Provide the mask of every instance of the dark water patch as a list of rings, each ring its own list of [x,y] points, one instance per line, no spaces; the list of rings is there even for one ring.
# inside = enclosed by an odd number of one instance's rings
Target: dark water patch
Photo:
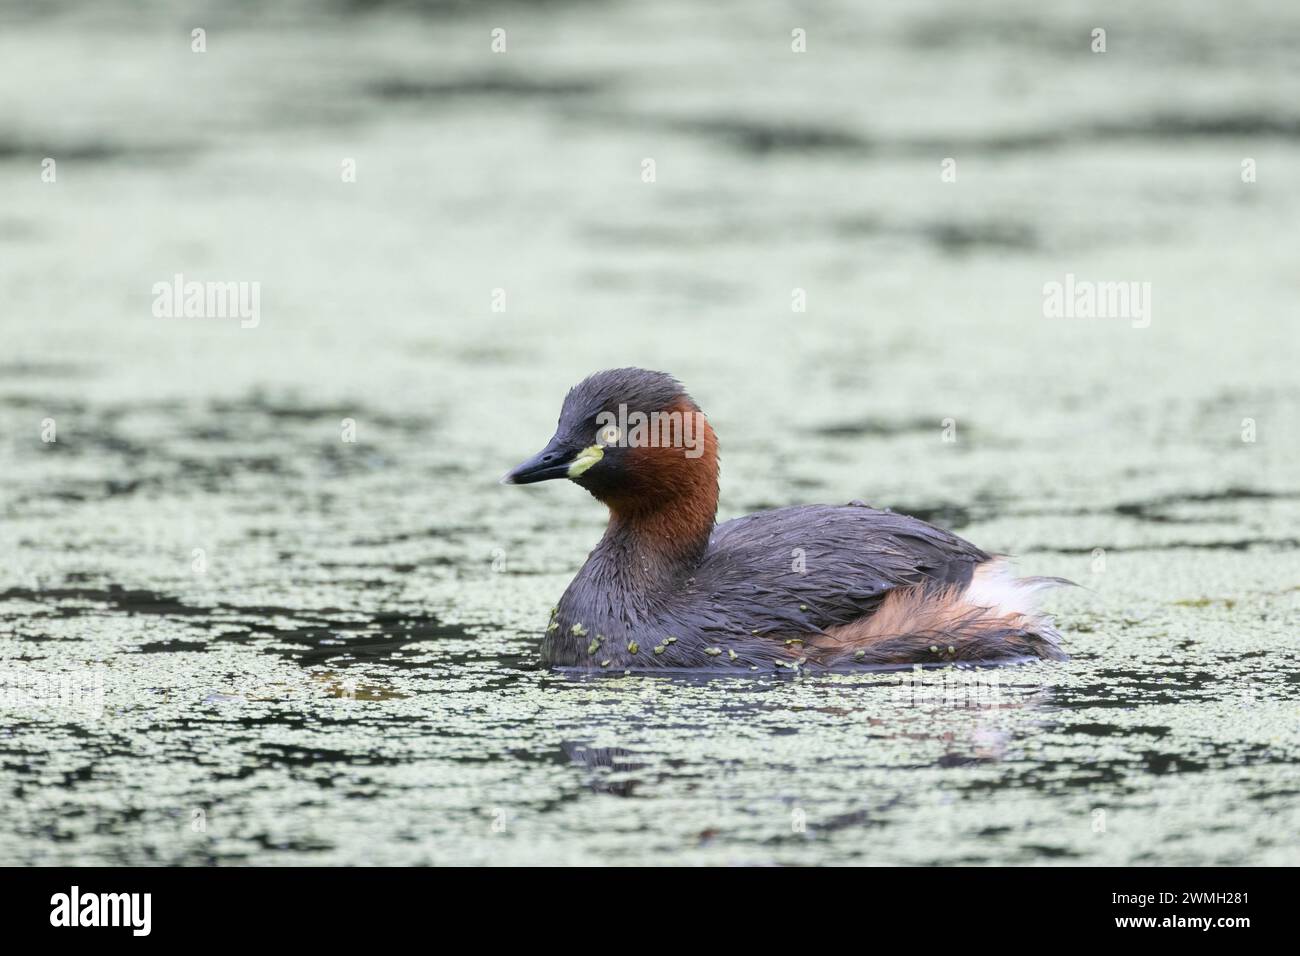
[[[418,80],[402,78],[392,78],[369,83],[365,89],[369,95],[388,101],[433,103],[438,104],[467,99],[536,100],[569,100],[594,96],[606,92],[611,86],[610,80],[589,78],[546,80],[521,75],[499,74],[482,74],[445,80]]]
[[[399,574],[409,574],[422,568],[437,567],[459,567],[463,562],[447,557],[435,556],[422,559],[416,562],[402,563],[341,562],[327,561],[315,562],[314,566],[328,570],[346,570],[351,571],[384,570]],[[503,573],[507,576],[521,576],[550,573],[542,571],[531,572],[511,570]]]
[[[812,434],[830,438],[877,437],[891,437],[904,434],[933,434],[937,429],[937,419],[916,417],[910,419],[849,421],[818,426],[811,429]]]
[[[1039,844],[1026,844],[1021,848],[1035,855],[1050,859],[1058,859],[1079,858],[1083,855],[1076,851],[1063,847],[1056,847]]]
[[[806,829],[796,830],[792,827],[786,832],[779,832],[760,841],[765,846],[777,846],[831,839],[842,832],[863,829],[879,829],[889,825],[888,813],[907,804],[903,794],[898,794],[874,806],[864,807],[827,816],[807,819]],[[792,811],[799,805],[787,797],[786,802]],[[737,794],[742,799],[745,794]],[[718,835],[719,830],[710,836]]]
[[[1171,602],[1174,606],[1202,608],[1219,605],[1228,610],[1232,610],[1236,604],[1236,599],[1227,598],[1223,599],[1203,598],[1179,600]],[[1180,645],[1180,649],[1186,649],[1186,647],[1191,646],[1193,642],[1187,642],[1183,645]]]
[[[1002,762],[1002,758],[997,756],[980,756],[965,754],[948,753],[943,755],[935,761],[935,766],[946,769],[951,768],[967,768],[990,764],[997,764]]]
[[[146,654],[184,652],[198,652],[203,653],[207,651],[209,647],[208,643],[180,640],[156,642],[140,645],[136,653]]]
[[[263,852],[275,850],[301,853],[328,852],[336,849],[335,844],[303,838],[288,839],[274,838],[265,833],[252,834],[250,838]]]
[[[211,725],[240,728],[254,734],[268,728],[315,731],[323,727],[371,729],[376,723],[375,712],[360,712],[355,716],[324,716],[312,710],[283,708],[271,713],[260,712],[255,715],[242,714],[237,708],[225,708],[226,701],[209,701],[204,702],[216,705],[211,715],[193,723],[194,728],[205,728]],[[427,726],[427,717],[396,714],[385,710],[382,716],[382,725],[387,728],[404,725],[420,728]],[[175,726],[163,727],[155,724],[150,726],[149,732],[164,735]]]
[[[385,623],[376,631],[366,622],[315,624],[289,630],[277,629],[272,634],[276,642],[298,645],[294,650],[268,649],[304,666],[328,665],[342,667],[381,662],[404,668],[421,667],[426,665],[394,658],[393,653],[418,643],[446,639],[472,640],[473,636],[460,627],[442,624],[435,619],[397,615],[378,615]]]
[[[57,442],[43,443],[32,453],[115,458],[101,469],[116,476],[107,480],[67,479],[24,488],[13,497],[16,506],[46,500],[86,502],[149,491],[173,492],[188,486],[207,492],[225,492],[234,480],[246,475],[292,478],[314,475],[326,479],[389,467],[404,443],[392,439],[392,432],[424,438],[437,429],[436,420],[425,415],[392,415],[370,411],[360,404],[314,405],[256,395],[236,402],[217,401],[199,409],[176,404],[107,407],[87,418],[84,408],[21,398],[5,402],[8,406],[31,408],[73,423],[61,427]],[[145,411],[160,414],[174,431],[146,441],[127,437],[122,421]],[[362,441],[343,441],[343,428],[355,422]],[[132,476],[142,461],[151,464],[149,476]],[[304,485],[295,482],[289,492],[298,494]]]
[[[60,617],[79,617],[102,613],[103,607],[70,606],[50,603],[70,600],[88,602],[133,614],[176,616],[209,615],[213,609],[187,605],[172,597],[141,589],[126,589],[114,584],[105,589],[71,588],[33,589],[29,588],[11,588],[0,593],[0,601],[14,599],[44,604],[50,612]]]
[[[237,454],[233,455],[219,455],[205,458],[183,457],[174,459],[181,476],[202,479],[202,484],[217,481],[224,483],[239,474],[284,475],[295,472],[283,456]]]
[[[379,756],[368,752],[358,753],[314,747],[307,748],[290,744],[262,742],[252,756],[254,761],[263,769],[272,769],[280,767],[312,768],[320,764],[350,766],[397,766],[405,762],[400,758]]]
[[[1219,523],[1222,519],[1210,517],[1206,518],[1186,518],[1168,514],[1165,509],[1182,504],[1201,504],[1255,500],[1300,500],[1300,492],[1274,492],[1233,486],[1221,491],[1202,493],[1184,493],[1169,495],[1145,501],[1122,503],[1114,506],[1114,513],[1148,522],[1193,524],[1200,523]]]
[[[917,417],[909,419],[865,419],[857,421],[837,421],[810,429],[811,433],[824,438],[890,438],[904,434],[933,434],[940,430],[940,420]]]
[[[150,476],[146,478],[112,479],[96,481],[67,481],[47,489],[35,490],[15,498],[16,506],[47,500],[75,502],[93,502],[150,491],[173,491],[187,484],[206,492],[215,493],[227,491],[236,477],[248,474],[289,477],[297,474],[283,457],[233,455],[203,459],[187,457],[174,459],[175,470],[171,474]],[[48,447],[70,447],[77,449],[77,445],[60,441]],[[167,456],[159,452],[150,452],[153,460],[164,460]],[[100,441],[101,447],[109,443]],[[117,454],[127,454],[119,450]]]
[[[61,415],[78,415],[84,413],[86,405],[79,401],[61,396],[57,398],[19,394],[0,395],[0,407],[18,410],[34,410],[57,417]]]
[[[832,815],[828,817],[807,820],[805,829],[797,830],[791,827],[788,832],[778,832],[759,841],[760,845],[768,847],[779,847],[788,845],[830,840],[841,832],[865,829],[879,829],[888,825],[888,820],[881,815],[903,802],[899,798],[895,798],[876,808],[863,808]],[[698,835],[699,845],[706,846],[714,842],[716,838],[727,835],[725,826],[705,829]],[[744,794],[737,794],[737,798],[743,798]]]
[[[357,410],[356,406],[343,404],[323,405],[310,405],[290,400],[275,400],[261,393],[255,393],[249,398],[233,401],[214,401],[209,407],[211,412],[220,416],[244,416],[248,415],[275,420],[301,421],[311,421],[329,419],[334,420],[354,415]]]
[[[686,121],[675,121],[669,124],[672,128],[719,138],[740,151],[760,156],[782,152],[806,153],[815,152],[862,152],[869,149],[868,141],[856,134],[837,128],[794,123],[772,124],[757,119],[741,120],[715,118],[701,123]]]
[[[188,605],[176,598],[150,591],[110,585],[107,589],[75,588],[36,589],[15,587],[0,593],[0,600],[23,600],[43,605],[43,613],[28,616],[91,617],[114,613],[184,619],[190,624],[210,629],[210,641],[177,640],[139,645],[136,653],[164,653],[180,651],[206,651],[214,641],[247,644],[274,643],[295,645],[292,649],[270,648],[266,649],[306,666],[328,663],[341,666],[381,662],[401,667],[419,667],[424,665],[393,658],[393,653],[416,643],[449,639],[473,641],[474,635],[461,626],[445,624],[431,614],[383,612],[366,615],[340,608],[303,609],[283,607],[217,604],[209,607]],[[269,622],[287,620],[307,622],[286,628]],[[459,663],[477,659],[467,654]],[[510,655],[491,655],[491,659],[504,659]],[[90,607],[63,602],[86,602]],[[245,632],[232,625],[254,629]]]
[[[316,425],[337,444],[343,419],[353,419],[361,427],[378,426],[388,430],[425,434],[437,429],[437,419],[432,415],[404,412],[401,416],[373,410],[362,403],[311,404],[290,395],[275,398],[257,390],[248,397],[237,400],[215,400],[199,406],[170,401],[97,406],[92,419],[86,421],[87,405],[61,397],[14,395],[0,397],[0,403],[9,408],[43,410],[54,416],[76,417],[75,441],[68,441],[61,432],[58,444],[81,445],[89,449],[134,456],[167,457],[167,435],[151,441],[147,447],[118,434],[121,420],[150,412],[168,420],[178,436],[217,444],[271,439],[280,445],[286,437],[310,437],[312,431],[286,434],[287,425]],[[90,367],[61,363],[35,363],[0,364],[0,376],[31,377],[85,375]]]
[[[1111,138],[1163,140],[1197,138],[1282,138],[1291,139],[1300,138],[1300,117],[1249,111],[1210,114],[1202,112],[1192,113],[1159,113],[1145,118],[1137,117],[1119,122],[1102,122],[1091,127],[1092,133]]]
[[[1158,776],[1173,773],[1201,772],[1208,769],[1208,764],[1200,761],[1191,760],[1184,755],[1153,751],[1143,751],[1138,758],[1141,762],[1143,772]]]
[[[1169,113],[1150,116],[1136,116],[1117,121],[1085,122],[1063,128],[1010,131],[967,137],[912,137],[877,143],[878,151],[894,155],[956,155],[1021,153],[1077,147],[1094,149],[1112,143],[1129,145],[1146,142],[1161,144],[1194,140],[1300,138],[1300,118],[1251,113],[1226,113],[1214,115]]]
[[[901,797],[877,809],[861,809],[834,815],[828,818],[817,820],[810,825],[808,833],[803,835],[815,838],[820,835],[829,835],[843,830],[865,828],[879,828],[887,825],[887,820],[879,816],[901,802]],[[783,840],[792,839],[794,835],[782,835]]]
[[[84,425],[76,424],[70,429],[65,427],[58,430],[57,441],[42,442],[39,453],[49,454],[80,455],[85,453],[115,455],[141,459],[148,453],[152,453],[154,449],[128,439],[117,433],[106,422]],[[77,416],[77,411],[46,407],[50,415],[58,420],[60,416],[68,417]],[[88,481],[88,485],[96,484]]]
[[[328,427],[333,435],[337,435],[342,420],[349,417],[361,425],[376,425],[397,431],[426,433],[437,428],[436,417],[405,411],[400,417],[371,409],[359,402],[338,402],[330,404],[313,404],[302,401],[295,396],[274,397],[259,391],[247,398],[236,401],[215,401],[209,404],[208,412],[228,420],[233,415],[243,428],[243,418],[248,417],[278,422],[319,423]],[[226,421],[217,423],[217,428],[226,428]]]
[[[372,547],[426,539],[449,540],[462,536],[485,535],[489,533],[487,528],[479,526],[463,526],[449,525],[445,526],[435,526],[408,532],[401,532],[374,538],[361,538],[350,541],[349,545],[355,547]]]
[[[1055,707],[1063,711],[1094,708],[1132,710],[1136,707],[1157,704],[1181,704],[1196,700],[1213,699],[1215,690],[1221,688],[1238,689],[1237,682],[1222,675],[1201,671],[1175,671],[1170,668],[1167,659],[1152,664],[1152,669],[1148,673],[1105,668],[1098,673],[1103,682],[1075,687],[1055,701]],[[1125,728],[1116,728],[1117,735],[1123,735]]]
[[[632,112],[590,111],[570,114],[573,119],[606,127],[628,127],[643,133],[648,130],[711,140],[735,151],[758,158],[781,154],[858,154],[870,152],[874,145],[863,136],[843,128],[792,121],[770,121],[762,118],[715,115],[691,117]]]
[[[130,160],[133,165],[167,165],[197,153],[197,147],[180,145],[174,142],[149,144],[141,142],[125,143],[102,140],[87,140],[63,142],[33,142],[14,135],[0,134],[0,160],[27,159],[36,164],[46,157],[52,158],[61,163],[66,161],[87,164],[102,162]]]
[[[28,378],[71,378],[84,379],[92,373],[93,366],[68,362],[46,361],[29,361],[0,362],[0,381]],[[0,238],[6,234],[5,224],[0,222]],[[10,404],[11,399],[4,399],[3,404]],[[14,399],[18,402],[27,403],[22,399]]]
[[[836,235],[851,239],[867,237],[881,239],[920,240],[947,254],[965,254],[984,249],[992,251],[1031,251],[1043,249],[1045,244],[1039,230],[1030,223],[1003,218],[965,221],[933,221],[917,224],[885,221],[875,217],[856,214],[833,219],[830,228]]]
[[[1133,734],[1144,734],[1160,738],[1165,736],[1171,732],[1171,728],[1167,726],[1123,726],[1095,723],[1081,723],[1079,724],[1064,724],[1058,727],[1059,732],[1067,734],[1083,734],[1099,737],[1126,737]]]
[[[908,515],[935,526],[951,530],[957,530],[968,526],[977,519],[969,507],[955,503],[949,502],[929,505],[901,506],[891,509],[897,513]],[[981,515],[981,519],[991,515]]]
[[[985,221],[980,223],[933,223],[921,227],[920,234],[944,252],[952,254],[966,253],[979,249],[1030,251],[1040,248],[1041,244],[1037,231],[1026,223]]]
[[[836,236],[851,239],[869,238],[921,242],[953,255],[987,249],[991,251],[1032,251],[1046,247],[1038,229],[1028,223],[1012,221],[927,222],[919,225],[889,222],[856,214],[831,220],[829,228]],[[678,226],[647,222],[622,225],[595,222],[583,226],[584,237],[599,245],[613,244],[629,248],[713,248],[729,243],[752,243],[788,236],[792,228],[789,222],[774,223],[750,219]],[[684,289],[706,294],[711,301],[727,301],[736,297],[738,285],[681,274],[666,273],[649,282],[645,273],[599,269],[587,273],[588,281],[595,287],[616,290],[647,288],[668,292]],[[820,231],[825,227],[819,223],[808,226],[808,232]]]
[[[327,664],[333,667],[378,663],[404,668],[420,668],[428,665],[393,657],[394,653],[414,644],[447,639],[472,641],[476,637],[463,627],[443,623],[432,615],[418,613],[378,612],[358,620],[356,612],[337,608],[307,610],[266,606],[257,607],[224,605],[213,609],[224,614],[216,623],[222,624],[241,623],[258,629],[249,633],[226,630],[213,636],[215,640],[245,644],[295,645],[289,649],[274,646],[262,648],[307,667]],[[284,618],[307,622],[294,626],[275,625],[266,622]]]
[[[1160,144],[1202,139],[1300,139],[1300,117],[1228,112],[1216,114],[1170,113],[1131,117],[1118,121],[1083,122],[1054,129],[1008,130],[970,136],[874,136],[845,128],[719,116],[669,117],[650,114],[594,114],[577,118],[599,122],[605,126],[619,124],[712,140],[739,153],[759,158],[780,154],[844,154],[896,159],[920,156],[1003,154],[1085,147],[1093,149],[1111,143],[1151,142]],[[1031,242],[1030,235],[1010,231],[1002,240],[1014,244]]]

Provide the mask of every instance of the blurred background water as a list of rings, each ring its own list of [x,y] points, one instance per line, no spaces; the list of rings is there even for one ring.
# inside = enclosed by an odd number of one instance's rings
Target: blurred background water
[[[749,3],[169,2],[0,3],[0,678],[0,863],[1298,863],[1300,388],[1296,368],[1300,182],[1300,9],[1278,3]],[[722,518],[770,506],[861,498],[940,523],[1038,573],[1066,575],[1087,586],[1054,599],[1072,662],[997,672],[998,698],[959,705],[899,693],[897,675],[744,681],[558,677],[537,669],[535,648],[548,611],[600,533],[602,509],[574,487],[499,488],[496,477],[547,440],[565,389],[593,369],[633,364],[673,371],[708,412],[723,442]],[[1151,320],[1045,318],[1043,285],[1066,278],[1151,283]],[[153,286],[179,273],[191,280],[260,283],[260,320],[155,317]],[[48,692],[56,681],[87,690],[86,713]]]

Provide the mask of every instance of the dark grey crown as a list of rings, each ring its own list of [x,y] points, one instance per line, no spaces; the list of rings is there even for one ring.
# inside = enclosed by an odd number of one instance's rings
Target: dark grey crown
[[[695,407],[680,382],[667,373],[636,368],[623,368],[600,371],[589,376],[570,390],[565,398],[560,415],[560,426],[562,430],[586,428],[601,411],[617,412],[619,404],[625,404],[629,412],[638,411],[649,413],[671,408],[685,398],[691,407]]]

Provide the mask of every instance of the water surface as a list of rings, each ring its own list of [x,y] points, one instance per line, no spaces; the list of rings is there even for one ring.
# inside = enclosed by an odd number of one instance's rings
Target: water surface
[[[1300,15],[1276,4],[1063,4],[820,4],[813,12],[730,3],[427,4],[203,5],[83,3],[3,7],[0,58],[11,94],[0,105],[0,468],[1,863],[1214,864],[1299,862],[1300,486],[1296,222],[1300,220]],[[675,372],[709,413],[723,444],[722,518],[772,506],[859,498],[943,524],[1036,572],[1082,583],[1052,598],[1072,660],[982,675],[979,691],[933,674],[918,694],[896,674],[697,679],[549,674],[535,660],[547,613],[601,531],[601,508],[571,485],[500,488],[497,477],[548,439],[565,388],[591,370],[631,363]],[[261,283],[261,321],[154,318],[151,287],[174,276]],[[1152,283],[1152,321],[1045,319],[1042,287],[1065,277]],[[14,691],[53,681],[76,693],[33,701]],[[1105,55],[1088,49],[1097,25],[1109,30]],[[507,53],[489,51],[492,28],[507,29]],[[808,53],[790,52],[792,28],[807,30]],[[189,51],[194,26],[207,29],[207,53]],[[43,158],[57,160],[57,182],[40,181]]]

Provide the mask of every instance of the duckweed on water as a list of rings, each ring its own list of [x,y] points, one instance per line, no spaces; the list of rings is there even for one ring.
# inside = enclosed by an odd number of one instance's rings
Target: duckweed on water
[[[85,159],[76,204],[52,203],[43,184],[6,191],[4,218],[24,240],[4,244],[5,355],[0,360],[0,685],[0,861],[20,865],[205,864],[1298,864],[1300,451],[1285,425],[1300,419],[1293,351],[1274,346],[1294,298],[1294,247],[1276,237],[1300,216],[1300,178],[1224,187],[1221,135],[1153,130],[1149,106],[1102,95],[1116,86],[1167,91],[1167,108],[1194,118],[1276,98],[1291,74],[1247,69],[1258,55],[1285,62],[1300,12],[1278,3],[1239,23],[1167,2],[1157,12],[1176,43],[1210,51],[1234,81],[1222,105],[1206,102],[1204,57],[1117,58],[1098,87],[1092,63],[1055,64],[1078,99],[1007,114],[995,78],[1037,41],[1015,31],[984,32],[948,107],[971,120],[971,147],[999,149],[965,200],[916,182],[918,145],[951,132],[933,113],[934,79],[950,76],[954,45],[911,45],[904,74],[893,58],[847,57],[842,85],[816,70],[790,80],[795,103],[888,84],[903,123],[828,106],[832,133],[881,148],[842,150],[783,140],[789,102],[758,102],[739,62],[767,55],[771,31],[735,30],[736,59],[718,61],[708,31],[681,31],[670,0],[664,17],[629,30],[623,4],[519,11],[539,47],[538,83],[587,58],[593,31],[618,39],[599,101],[575,139],[561,122],[525,122],[509,97],[484,97],[474,110],[410,110],[396,123],[360,124],[331,106],[339,75],[364,81],[420,59],[423,36],[404,15],[356,18],[350,35],[304,25],[211,67],[207,89],[233,135],[213,139],[186,83],[156,87],[170,142],[202,159],[168,165],[173,189],[141,191],[133,164]],[[548,612],[600,535],[601,514],[569,485],[501,490],[492,481],[534,447],[578,374],[631,359],[680,375],[726,439],[721,518],[775,505],[865,498],[945,524],[989,550],[1015,551],[1023,571],[1078,581],[1051,596],[1070,662],[974,671],[821,674],[796,664],[726,675],[557,674],[536,667]],[[275,260],[276,314],[246,334],[217,320],[158,325],[119,291],[131,263],[192,260],[192,237],[175,234],[175,195],[192,197],[209,262],[249,262],[248,215],[265,206],[270,183],[279,214],[260,220],[256,250],[299,249]],[[56,142],[99,136],[104,104],[132,74],[66,56],[69,37],[93,41],[99,26],[67,17],[57,33],[23,32],[61,107]],[[627,217],[606,214],[626,191],[607,160],[627,152],[628,128],[605,118],[685,109],[674,134],[699,188],[671,203],[640,190]],[[1124,278],[1136,268],[1157,287],[1152,324],[1043,319],[1039,290],[1064,274]],[[448,177],[371,176],[365,202],[322,201],[321,180],[283,172],[316,168],[343,131],[365,151]],[[471,322],[477,292],[497,284],[504,249],[532,292],[529,308]],[[466,198],[500,192],[501,156],[538,156],[570,176],[519,176],[492,215],[464,216]],[[816,305],[796,324],[757,276],[817,276]],[[1059,142],[1086,130],[1101,106],[1120,135],[1107,148],[1125,174]],[[303,116],[268,151],[252,151],[289,89]],[[79,217],[110,218],[129,194],[132,226],[111,249]],[[409,262],[447,221],[457,225],[434,273],[416,275]],[[123,29],[108,56],[148,62],[156,38]],[[34,110],[5,131],[19,143],[50,140],[50,123]],[[681,52],[681,84],[655,84],[665,42]],[[881,6],[881,28],[907,36],[914,10]],[[1275,163],[1300,164],[1300,142],[1271,135]],[[33,180],[17,153],[0,159],[12,182]],[[138,152],[153,147],[124,124],[113,141]],[[34,439],[44,417],[58,420],[57,443]],[[383,320],[357,326],[384,288]],[[356,443],[338,440],[342,418],[361,423]],[[806,810],[807,831],[792,833],[791,807]],[[938,440],[947,416],[958,422],[955,443]],[[1242,418],[1258,419],[1256,441],[1242,440]]]

